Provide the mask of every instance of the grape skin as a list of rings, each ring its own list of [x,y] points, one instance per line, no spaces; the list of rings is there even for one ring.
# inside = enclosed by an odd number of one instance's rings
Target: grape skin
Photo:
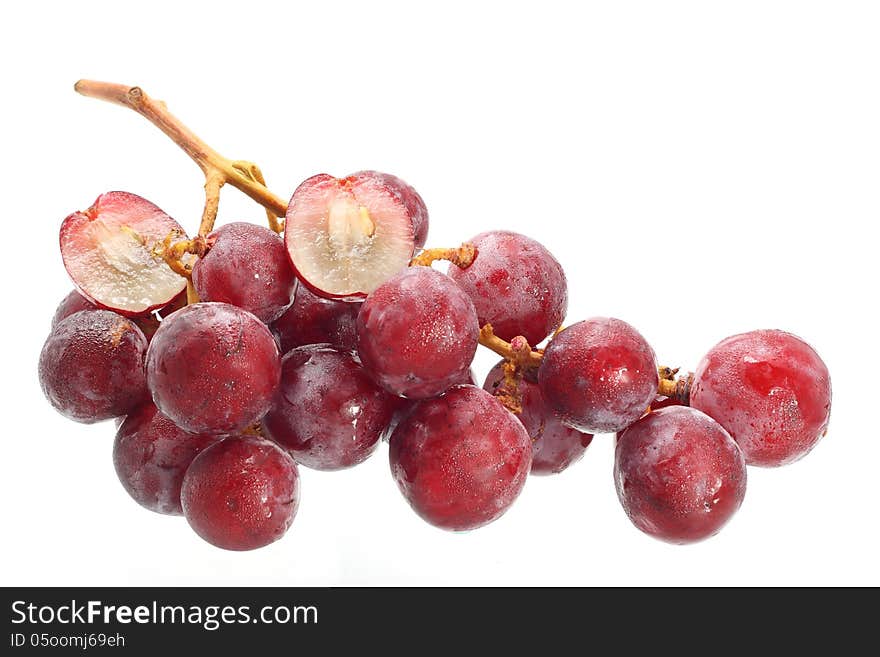
[[[531,440],[522,425],[492,395],[474,386],[460,385],[441,396],[419,402],[395,429],[389,443],[389,456],[392,474],[404,496],[417,514],[432,525],[448,530],[463,531],[478,528],[500,517],[516,499],[524,486],[531,464]]]
[[[58,306],[52,319],[51,326],[54,329],[56,325],[64,319],[73,314],[82,310],[97,310],[100,308],[92,303],[76,290],[72,290],[61,302]]]
[[[173,313],[160,324],[147,352],[147,381],[156,406],[177,425],[192,433],[228,434],[240,431],[256,423],[269,409],[280,378],[280,353],[274,338],[265,325],[257,317],[239,308],[225,303],[204,302],[191,305]]]
[[[546,403],[537,385],[524,378],[518,382],[517,390],[521,396],[522,411],[516,416],[526,429],[532,441],[532,462],[530,475],[543,475],[558,474],[582,458],[587,448],[591,444],[593,436],[564,425],[552,409]],[[489,373],[483,385],[483,389],[494,394],[504,382],[504,361],[500,361]]]
[[[362,363],[380,384],[392,393],[414,399],[422,399],[440,394],[466,376],[478,344],[479,328],[473,304],[465,293],[447,276],[431,268],[414,266],[398,274],[371,293],[363,304],[357,319],[357,350]]]
[[[207,254],[197,260],[192,270],[192,280],[199,297],[203,301],[227,302],[250,312],[268,324],[278,318],[290,305],[293,299],[296,280],[282,240],[271,229],[246,222],[235,222],[223,226],[209,234],[207,238],[210,249]]]
[[[283,354],[297,347],[313,344],[328,343],[345,350],[353,351],[356,347],[356,320],[362,303],[342,301],[320,297],[311,292],[305,285],[298,285],[295,292],[293,303],[274,323],[272,327],[279,340]]]
[[[128,415],[118,428],[113,449],[113,462],[118,477],[124,488],[137,503],[154,512],[171,515],[183,515],[180,499],[182,481],[187,468],[198,453],[219,440],[217,436],[205,434],[193,434],[182,430],[161,413],[152,402],[147,401]]]
[[[588,433],[612,433],[621,430],[636,420],[644,413],[657,393],[659,377],[655,355],[651,347],[633,327],[619,319],[609,318],[594,318],[571,325],[557,335],[546,348],[538,373],[538,382],[545,399],[557,412],[564,424]]]
[[[741,446],[749,465],[774,467],[794,462],[807,454],[827,431],[831,405],[831,383],[827,367],[812,347],[796,336],[779,330],[759,330],[730,337],[720,342],[706,354],[696,369],[690,395],[691,406],[705,412],[719,422]]]
[[[350,354],[341,352],[327,345],[310,345],[297,348],[287,353],[282,362],[281,381],[272,408],[261,422],[267,436],[286,449],[300,465],[320,470],[338,470],[361,463],[373,453],[383,432],[394,414],[397,399],[375,384]]]
[[[746,464],[741,450],[721,425],[696,409],[680,406],[670,406],[646,415],[619,435],[615,451],[614,477],[619,500],[630,519],[638,529],[661,540],[679,544],[695,542],[716,534],[740,507],[746,492]]]
[[[196,456],[183,478],[181,497],[183,512],[189,524],[200,537],[215,546],[229,550],[251,550],[265,546],[281,538],[291,525],[297,512],[300,498],[299,475],[294,460],[277,445],[263,438],[248,435],[229,437],[209,447]]]
[[[147,341],[140,329],[130,320],[111,311],[101,310],[82,310],[68,316],[55,326],[44,344],[38,364],[39,378],[45,396],[56,410],[70,419],[83,423],[93,423],[125,415],[148,397],[144,371],[144,363]]]
[[[566,313],[568,302],[567,280],[561,265],[545,247],[531,238],[509,231],[490,231],[478,235],[468,242],[477,247],[477,254],[472,264],[466,268],[450,265],[447,274],[465,290],[475,304],[480,326],[490,323],[496,335],[507,341],[516,336],[523,336],[532,345],[537,345],[561,325]]]

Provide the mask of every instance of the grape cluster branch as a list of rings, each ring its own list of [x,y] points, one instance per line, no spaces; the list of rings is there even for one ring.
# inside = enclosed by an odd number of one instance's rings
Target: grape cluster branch
[[[139,87],[132,87],[120,84],[80,79],[75,85],[75,90],[82,95],[117,104],[135,111],[155,125],[190,156],[202,170],[205,176],[205,203],[198,234],[205,237],[213,228],[218,211],[220,190],[227,183],[235,187],[266,208],[270,227],[278,234],[284,229],[278,219],[285,216],[287,205],[283,200],[269,191],[259,168],[251,162],[229,160],[210,147],[178,119],[169,112],[165,104],[150,97]]]

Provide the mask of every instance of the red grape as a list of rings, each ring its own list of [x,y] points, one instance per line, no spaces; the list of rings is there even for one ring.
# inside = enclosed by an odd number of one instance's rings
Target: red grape
[[[201,538],[218,547],[230,550],[252,550],[269,544],[282,537],[291,524],[297,512],[300,497],[298,472],[294,460],[274,443],[256,436],[232,436],[212,445],[197,455],[184,476],[181,494],[183,512],[190,525]]]
[[[522,425],[490,394],[476,387],[465,385],[452,388],[444,395],[418,403],[396,428],[390,439],[390,461],[393,476],[407,501],[424,520],[440,528],[460,531],[478,528],[500,517],[510,506],[522,490],[531,464],[531,440]]]
[[[60,232],[60,246],[65,267],[77,288],[87,299],[102,307],[130,316],[140,315],[165,306],[186,288],[186,280],[169,268],[162,258],[153,253],[153,247],[171,234],[185,235],[179,224],[152,203],[136,195],[125,192],[110,192],[99,196],[88,210],[71,214],[63,221]]]
[[[240,307],[252,313],[267,324],[278,318],[292,302],[296,280],[281,238],[268,228],[244,222],[226,224],[208,235],[207,239],[210,249],[206,255],[200,258],[193,267],[192,280],[200,300],[224,302]]]
[[[557,335],[546,348],[538,373],[538,383],[545,400],[557,411],[565,424],[585,432],[596,433],[611,433],[621,430],[639,418],[645,411],[657,393],[659,378],[655,356],[651,347],[633,327],[621,320],[610,318],[593,318],[572,325]]]
[[[151,343],[147,356],[147,381],[155,403],[161,411],[180,427],[193,433],[225,434],[240,431],[257,422],[268,410],[280,377],[280,356],[277,344],[265,324],[249,312],[225,303],[209,302],[190,305],[172,314],[162,322]]]
[[[690,404],[714,418],[730,433],[743,450],[747,463],[760,466],[780,466],[797,460],[809,452],[826,432],[831,409],[831,384],[827,367],[815,351],[799,337],[777,330],[759,330],[730,337],[713,347],[701,361],[696,371],[690,394]]]
[[[271,409],[261,422],[267,436],[286,448],[299,464],[321,470],[337,470],[358,464],[371,455],[396,408],[396,398],[375,384],[353,357],[326,345],[307,345],[288,352],[282,362],[281,382]]]
[[[146,402],[127,416],[118,429],[113,449],[113,461],[118,476],[124,488],[135,501],[149,510],[163,514],[182,515],[180,498],[182,481],[187,468],[198,453],[218,440],[217,436],[189,433],[179,428],[159,411],[152,402]]]
[[[54,328],[60,321],[73,314],[82,310],[97,310],[99,308],[84,297],[76,290],[72,290],[62,301],[57,308],[52,320],[51,327]]]
[[[404,202],[386,183],[371,176],[350,176],[341,180],[323,173],[303,181],[294,193],[287,210],[285,226],[285,243],[290,259],[299,279],[317,294],[328,298],[361,299],[408,265],[414,251],[414,227]]]
[[[518,383],[517,389],[521,397],[522,411],[516,415],[527,431],[532,441],[532,456],[531,475],[546,475],[559,473],[582,458],[586,449],[591,443],[593,436],[564,425],[544,400],[538,385],[523,378]],[[490,371],[483,385],[483,389],[494,394],[504,382],[503,360]]]
[[[311,344],[328,343],[349,351],[356,349],[356,319],[362,304],[322,298],[314,294],[304,285],[298,285],[296,291],[293,303],[274,323],[272,327],[279,339],[282,353],[286,353],[294,348]]]
[[[430,397],[439,394],[465,377],[478,345],[479,329],[473,304],[468,297],[449,277],[428,267],[414,266],[398,274],[371,293],[361,308],[357,321],[358,353],[363,364],[386,389],[396,394],[416,399]]]
[[[560,264],[544,246],[526,236],[508,231],[491,231],[476,236],[469,242],[477,247],[477,254],[472,264],[465,269],[451,264],[447,274],[466,291],[474,303],[480,326],[490,323],[496,335],[507,341],[520,334],[532,345],[536,345],[561,325],[567,309],[568,297],[566,277]]]
[[[726,431],[715,421],[699,411],[688,407],[674,406],[649,413],[620,434],[615,451],[615,483],[619,499],[631,521],[643,532],[665,541],[682,544],[701,540],[717,533],[740,507],[746,491],[746,467],[742,452]]]
[[[144,363],[147,341],[140,329],[130,320],[111,311],[99,310],[83,310],[68,316],[56,325],[45,342],[39,360],[39,378],[44,394],[55,409],[68,418],[85,423],[92,423],[124,415],[148,397],[144,371]]]
[[[352,174],[351,178],[373,178],[382,184],[402,202],[412,222],[414,237],[414,245],[416,249],[422,249],[427,239],[429,224],[427,208],[422,198],[415,189],[400,178],[394,175],[370,170],[365,170]]]

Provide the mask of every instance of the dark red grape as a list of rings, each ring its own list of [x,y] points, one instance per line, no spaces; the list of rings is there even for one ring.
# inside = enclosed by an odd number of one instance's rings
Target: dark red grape
[[[417,514],[431,524],[444,529],[460,531],[478,528],[500,517],[510,507],[521,491],[531,466],[531,440],[522,425],[490,394],[476,387],[464,385],[455,387],[442,396],[419,402],[395,429],[390,440],[390,460],[392,473],[402,493]]]
[[[293,303],[274,323],[272,327],[280,341],[282,353],[286,353],[291,349],[305,345],[327,343],[349,351],[356,349],[356,319],[362,303],[321,298],[314,294],[304,285],[298,285],[296,291]]]
[[[57,308],[52,320],[51,327],[54,328],[60,321],[73,314],[82,310],[97,310],[99,308],[84,297],[76,290],[72,290],[62,301]]]
[[[518,382],[517,390],[521,397],[522,411],[516,415],[527,431],[532,441],[532,456],[531,475],[546,475],[559,473],[582,458],[586,449],[591,443],[593,436],[564,425],[544,400],[538,385],[523,378]],[[494,394],[504,383],[503,360],[490,371],[483,385],[483,389]]]
[[[206,255],[198,259],[193,268],[192,280],[201,301],[213,301],[229,303],[251,312],[264,322],[269,323],[278,318],[292,302],[296,280],[282,240],[269,228],[244,222],[226,224],[208,235],[207,239],[210,249]]]
[[[474,356],[478,342],[479,328],[473,304],[468,297],[449,277],[428,267],[415,266],[407,269],[380,286],[365,301],[357,318],[358,353],[363,364],[384,387],[395,394],[412,398],[425,398],[440,394],[465,376]]]
[[[557,335],[546,348],[538,373],[538,382],[545,399],[557,412],[564,423],[579,430],[592,433],[611,433],[621,430],[639,418],[646,410],[657,393],[659,378],[655,356],[651,347],[633,327],[621,320],[610,318],[594,318],[571,325]]]
[[[161,411],[180,427],[193,433],[227,434],[240,431],[255,423],[268,411],[280,378],[280,356],[277,344],[266,326],[251,313],[225,303],[209,302],[190,305],[172,314],[162,322],[151,343],[147,356],[147,381],[155,403]]]
[[[250,550],[265,546],[281,538],[290,526],[296,514],[300,500],[299,477],[296,465],[292,458],[274,443],[256,436],[232,436],[212,445],[196,456],[183,479],[181,497],[183,512],[190,525],[201,538],[218,547],[230,550]]]
[[[507,231],[491,231],[476,236],[469,242],[477,247],[477,254],[472,264],[465,269],[450,264],[448,275],[465,290],[474,302],[480,326],[490,323],[496,335],[509,342],[515,336],[524,336],[531,345],[536,345],[558,328],[565,317],[568,302],[567,281],[561,265],[544,246],[524,235]]]
[[[182,515],[180,498],[182,481],[188,467],[197,454],[218,440],[217,436],[189,433],[179,428],[159,411],[153,403],[148,401],[130,413],[118,429],[113,449],[113,461],[118,476],[124,488],[135,501],[149,510],[163,514]]]
[[[68,418],[84,423],[92,423],[124,415],[148,398],[144,369],[144,363],[147,341],[140,329],[130,320],[111,311],[99,310],[83,310],[68,316],[55,326],[44,344],[39,361],[39,378],[44,394],[55,409]]]
[[[806,455],[827,431],[831,405],[831,383],[827,367],[812,347],[796,336],[777,330],[760,330],[729,337],[713,347],[701,361],[696,371],[690,394],[690,404],[714,418],[730,433],[742,449],[748,464],[771,467],[790,463]]]
[[[371,170],[365,170],[352,174],[351,178],[372,178],[378,181],[390,192],[402,202],[412,222],[414,237],[414,245],[416,249],[421,249],[427,240],[429,221],[427,208],[422,198],[415,189],[400,178],[394,175]]]
[[[677,405],[649,413],[620,434],[615,451],[615,482],[619,499],[631,521],[642,531],[659,539],[674,543],[688,543],[701,540],[717,533],[740,507],[746,491],[746,466],[742,452],[722,426],[698,410]]]
[[[371,455],[397,407],[397,398],[376,385],[350,353],[344,353],[326,345],[307,345],[288,352],[282,362],[281,382],[271,409],[261,422],[267,436],[286,448],[299,464],[321,470],[337,470],[358,464]]]

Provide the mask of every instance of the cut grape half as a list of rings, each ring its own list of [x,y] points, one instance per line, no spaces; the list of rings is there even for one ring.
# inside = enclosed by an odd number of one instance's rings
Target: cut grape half
[[[184,231],[178,223],[149,201],[128,192],[108,192],[98,197],[88,210],[71,214],[63,221],[60,232],[60,245],[64,265],[78,290],[90,301],[101,307],[129,316],[140,315],[165,306],[185,289],[186,280],[175,272],[159,257],[152,253],[154,245],[175,231],[184,237]]]
[[[360,300],[408,265],[415,248],[413,223],[405,205],[397,194],[378,178],[360,174],[341,179],[325,174],[319,174],[304,181],[294,193],[287,211],[285,229],[285,242],[291,262],[300,280],[320,297],[350,300]]]

